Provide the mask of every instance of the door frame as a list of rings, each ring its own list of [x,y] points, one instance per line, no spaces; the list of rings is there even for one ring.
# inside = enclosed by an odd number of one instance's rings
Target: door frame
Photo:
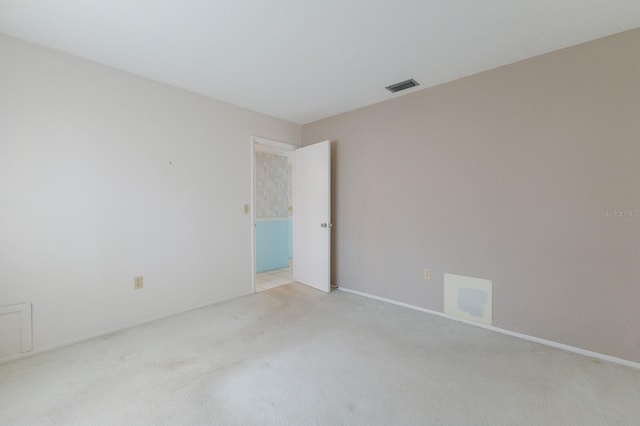
[[[256,293],[256,287],[255,283],[257,262],[256,223],[256,213],[255,209],[256,201],[256,179],[255,160],[256,146],[258,145],[276,153],[293,152],[300,146],[260,136],[251,136],[251,200],[250,204],[251,222],[251,245],[252,249],[251,256],[251,269],[252,292]],[[292,166],[295,170],[295,161]]]

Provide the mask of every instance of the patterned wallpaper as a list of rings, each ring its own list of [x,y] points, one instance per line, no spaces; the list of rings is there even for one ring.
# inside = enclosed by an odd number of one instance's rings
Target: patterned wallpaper
[[[256,162],[255,166],[256,174],[256,216],[258,219],[269,218],[285,218],[291,215],[288,208],[291,204],[292,182],[292,169],[287,157],[268,153],[256,152]]]

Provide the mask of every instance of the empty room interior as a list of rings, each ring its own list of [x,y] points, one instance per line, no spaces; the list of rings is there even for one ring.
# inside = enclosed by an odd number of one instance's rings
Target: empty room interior
[[[0,0],[0,425],[637,425],[640,412],[640,6],[637,0],[551,1],[466,1],[402,0],[298,2],[279,0],[161,2]]]

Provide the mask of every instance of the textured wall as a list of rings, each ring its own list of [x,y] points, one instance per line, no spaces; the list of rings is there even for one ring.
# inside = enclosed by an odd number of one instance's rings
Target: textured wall
[[[303,126],[303,145],[327,139],[335,140],[334,185],[334,281],[341,286],[441,311],[443,306],[443,275],[447,272],[493,280],[493,322],[494,326],[640,362],[640,217],[634,214],[640,207],[640,30],[634,30],[410,94]],[[432,281],[422,280],[424,267],[432,268]]]
[[[268,153],[256,152],[255,172],[256,174],[256,216],[258,219],[265,218],[285,218],[289,216],[289,209],[291,198],[291,168],[287,157]]]

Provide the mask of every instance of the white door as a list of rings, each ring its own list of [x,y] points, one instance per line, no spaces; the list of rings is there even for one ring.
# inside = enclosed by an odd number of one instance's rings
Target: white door
[[[330,167],[330,141],[326,141],[297,149],[295,153],[293,188],[293,240],[294,280],[327,293],[330,293],[330,250],[331,244]]]

